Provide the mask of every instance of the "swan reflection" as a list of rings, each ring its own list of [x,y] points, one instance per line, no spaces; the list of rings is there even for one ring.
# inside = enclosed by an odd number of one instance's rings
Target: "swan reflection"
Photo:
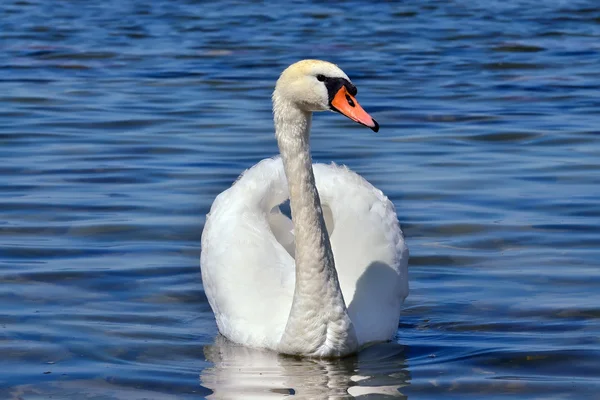
[[[293,394],[296,398],[319,399],[339,399],[364,395],[381,395],[406,398],[399,389],[408,384],[410,377],[407,367],[403,346],[393,343],[384,343],[373,346],[364,350],[357,356],[331,360],[298,358],[285,356],[269,351],[248,348],[231,342],[219,335],[214,344],[205,346],[204,353],[208,361],[212,362],[214,366],[203,370],[200,376],[201,384],[213,391],[208,399],[271,399],[286,398]]]

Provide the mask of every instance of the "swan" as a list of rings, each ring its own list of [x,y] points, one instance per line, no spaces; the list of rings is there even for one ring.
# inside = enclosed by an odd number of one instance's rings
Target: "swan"
[[[321,60],[302,60],[286,68],[277,81],[272,97],[275,134],[281,157],[265,159],[243,173],[231,187],[217,196],[207,216],[201,240],[201,271],[204,290],[215,317],[219,332],[229,340],[249,347],[269,349],[284,354],[320,358],[342,357],[355,353],[367,345],[390,340],[397,331],[401,307],[408,293],[408,250],[393,205],[381,191],[347,168],[335,165],[312,164],[309,143],[312,113],[316,111],[335,111],[377,132],[380,125],[365,112],[356,99],[357,89],[337,65]],[[292,217],[291,221],[278,207],[289,199]]]

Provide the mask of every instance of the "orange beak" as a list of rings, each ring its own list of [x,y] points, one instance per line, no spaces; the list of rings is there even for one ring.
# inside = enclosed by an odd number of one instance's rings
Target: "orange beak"
[[[375,132],[378,132],[379,128],[378,124],[360,105],[357,101],[347,90],[345,86],[342,86],[331,101],[332,109],[346,116],[352,120],[370,128]]]

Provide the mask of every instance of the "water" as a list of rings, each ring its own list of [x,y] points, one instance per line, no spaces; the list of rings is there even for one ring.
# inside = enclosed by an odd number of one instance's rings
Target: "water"
[[[181,0],[120,2],[8,0],[0,4],[0,180],[0,399],[111,399],[284,398],[402,397],[412,399],[594,399],[600,388],[600,140],[598,126],[600,119],[600,9],[596,1],[411,1],[373,5],[355,0],[327,5],[299,1],[283,6],[228,2],[201,4]],[[411,250],[410,291],[395,341],[346,360],[331,362],[286,358],[233,346],[220,339],[199,278],[200,233],[211,201],[246,168],[275,153],[269,96],[279,72],[290,63],[309,56],[338,62],[359,88],[358,100],[382,125],[377,135],[334,114],[317,114],[313,127],[314,159],[346,164],[383,190],[394,201]]]

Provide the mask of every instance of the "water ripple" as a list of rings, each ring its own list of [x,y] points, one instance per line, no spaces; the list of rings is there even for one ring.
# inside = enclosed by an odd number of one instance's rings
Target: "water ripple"
[[[593,398],[599,390],[600,336],[598,164],[600,9],[592,0],[536,2],[525,0],[473,2],[427,0],[373,4],[359,1],[324,4],[304,0],[279,7],[261,3],[221,2],[198,4],[187,0],[86,3],[9,0],[0,5],[3,56],[0,60],[0,214],[0,398],[50,398],[165,399],[270,397],[344,398],[348,396],[395,397],[416,399],[471,398]],[[382,125],[376,137],[331,113],[314,117],[312,142],[315,161],[345,163],[383,190],[395,204],[411,250],[411,289],[395,342],[375,347],[354,358],[334,361],[299,360],[238,347],[219,338],[200,280],[198,264],[203,220],[214,197],[256,161],[275,154],[270,97],[277,74],[289,63],[308,57],[336,61],[360,88],[360,101]]]

